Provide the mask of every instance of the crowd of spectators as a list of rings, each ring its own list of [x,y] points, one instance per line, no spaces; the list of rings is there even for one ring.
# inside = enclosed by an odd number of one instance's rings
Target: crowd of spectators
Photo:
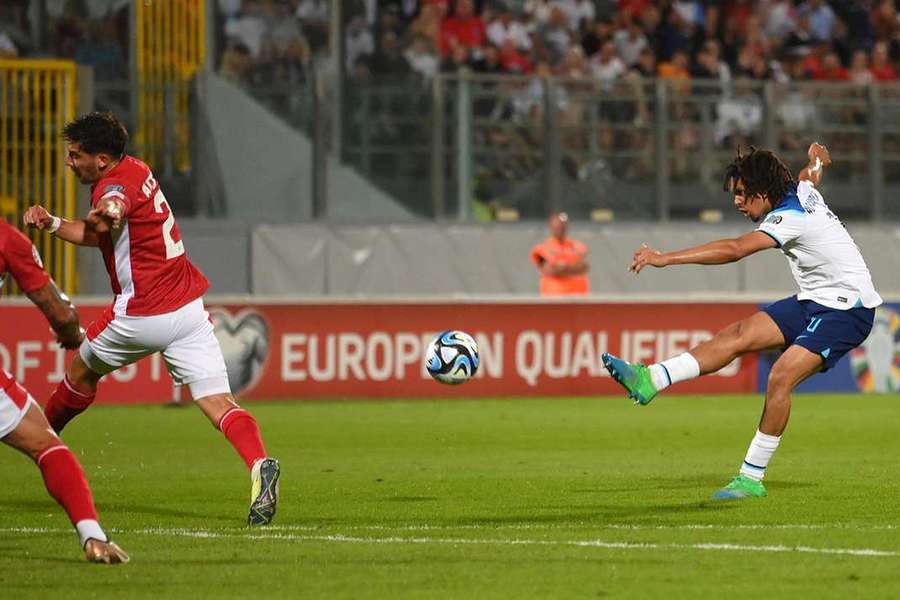
[[[487,148],[535,149],[534,156],[495,161],[488,167],[504,172],[509,181],[540,167],[547,78],[556,76],[554,103],[558,111],[566,170],[577,178],[590,170],[590,163],[577,157],[587,149],[643,152],[647,160],[624,160],[617,172],[633,178],[647,177],[653,167],[651,132],[654,108],[649,80],[669,81],[674,176],[697,177],[696,162],[688,160],[705,135],[723,151],[743,142],[758,142],[765,115],[762,82],[786,83],[801,81],[845,82],[859,86],[896,80],[900,63],[900,0],[342,0],[344,9],[344,71],[350,95],[375,86],[418,86],[422,94],[421,108],[429,105],[427,83],[438,73],[512,74],[532,77],[491,84],[497,100],[475,97],[476,118],[505,125],[476,130],[476,142]],[[318,61],[329,65],[329,24],[331,0],[219,0],[224,36],[220,72],[238,81],[262,84],[304,80]],[[838,115],[824,114],[808,93],[780,84],[776,105],[781,147],[800,151],[808,141],[795,133],[808,131],[814,119],[865,122],[865,108],[840,109]],[[377,143],[411,140],[427,128],[397,125],[415,111],[415,98],[403,90],[400,98],[366,101],[367,113],[348,121],[373,128]],[[706,95],[710,100],[706,109],[695,100]],[[866,93],[846,92],[862,99]]]
[[[530,74],[547,64],[552,74],[573,78],[584,77],[607,83],[633,72],[675,79],[710,78],[726,82],[734,78],[836,80],[863,83],[896,79],[895,64],[900,57],[900,25],[896,0],[365,0],[345,1],[345,68],[354,79],[422,77],[427,79],[439,71],[455,71],[463,68],[492,73]],[[219,0],[219,12],[224,28],[222,71],[239,79],[258,69],[269,76],[280,68],[301,73],[318,57],[327,56],[330,0]],[[232,61],[235,52],[247,60]]]
[[[900,18],[895,0],[345,0],[345,75],[356,83],[428,82],[437,73],[465,70],[493,74],[556,75],[568,81],[560,93],[560,108],[567,108],[566,90],[608,93],[637,77],[671,79],[675,91],[718,94],[730,99],[719,107],[714,141],[720,144],[751,127],[761,116],[761,107],[751,91],[757,81],[845,81],[860,84],[896,80],[900,48]],[[224,33],[219,71],[232,79],[257,84],[293,82],[308,77],[312,63],[328,60],[330,0],[218,0]],[[541,111],[541,86],[523,86],[520,96],[507,108],[519,118]],[[809,113],[799,99],[788,99],[782,118],[798,126]],[[578,122],[584,115],[574,108],[563,118]],[[639,120],[649,117],[640,106],[629,116]],[[700,81],[716,84],[702,87]]]
[[[74,59],[78,64],[94,67],[97,80],[121,80],[128,77],[129,19],[129,0],[46,0],[36,4],[28,0],[3,0],[0,4],[0,58],[33,57]]]

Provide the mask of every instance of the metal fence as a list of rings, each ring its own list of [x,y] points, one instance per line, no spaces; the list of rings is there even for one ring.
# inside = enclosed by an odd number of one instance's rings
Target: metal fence
[[[293,125],[311,134],[322,154],[333,151],[422,218],[488,220],[499,217],[542,218],[553,210],[566,210],[575,219],[616,220],[731,219],[730,198],[722,191],[721,172],[738,147],[750,144],[775,150],[795,171],[804,166],[806,149],[813,139],[829,145],[835,161],[822,184],[827,200],[846,220],[900,219],[900,84],[860,86],[843,83],[784,83],[737,79],[725,85],[717,81],[626,78],[605,84],[594,79],[544,78],[464,72],[423,80],[344,82],[342,102],[336,104],[327,78],[320,77],[315,85],[253,86],[249,91]],[[334,121],[339,120],[338,137],[330,135]]]
[[[21,215],[31,205],[42,205],[55,214],[71,218],[75,213],[75,183],[73,175],[64,165],[64,146],[59,134],[64,123],[74,117],[76,102],[76,65],[70,61],[42,60],[0,60],[0,213],[7,222],[21,226]],[[75,271],[75,247],[45,232],[29,231],[29,235],[39,250],[48,271],[66,293],[77,293],[78,283]],[[10,281],[4,293],[19,293],[14,281]]]

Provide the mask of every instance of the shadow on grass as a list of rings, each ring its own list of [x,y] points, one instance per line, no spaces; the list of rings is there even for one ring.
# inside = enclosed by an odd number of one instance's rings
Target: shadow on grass
[[[189,510],[169,508],[160,506],[129,504],[110,505],[98,504],[97,508],[102,518],[110,519],[122,514],[135,515],[149,515],[159,517],[173,517],[191,519],[198,519],[208,525],[210,521],[232,523],[238,518],[245,519],[246,513],[233,512],[226,514],[211,510],[211,503],[205,504],[202,510]]]
[[[42,499],[30,499],[0,500],[0,508],[7,509],[19,513],[30,511],[45,513],[49,511],[60,510],[59,506],[48,497],[46,500]]]
[[[582,494],[629,493],[651,492],[655,490],[684,490],[691,489],[715,491],[729,482],[729,476],[705,474],[688,478],[648,478],[635,480],[634,484],[626,487],[610,487],[576,488],[568,490],[573,493]],[[766,480],[765,484],[768,489],[799,489],[813,487],[818,487],[818,483],[802,481]]]
[[[729,479],[721,474],[704,474],[691,477],[659,477],[635,479],[633,484],[626,487],[608,487],[580,488],[569,490],[574,493],[592,493],[596,494],[611,493],[630,493],[651,492],[655,490],[708,489],[717,489],[723,486]]]
[[[436,501],[439,499],[436,497],[418,496],[394,496],[385,498],[386,501],[393,502],[425,502]]]
[[[580,506],[573,510],[574,507],[535,507],[536,511],[559,508],[568,508],[568,511],[550,514],[520,515],[511,514],[507,516],[495,518],[473,518],[470,523],[489,525],[505,525],[518,524],[527,525],[542,524],[546,525],[572,523],[594,524],[603,525],[612,522],[644,521],[671,515],[727,511],[737,507],[733,504],[703,500],[698,502],[667,504],[656,504],[639,506],[603,505]]]
[[[764,482],[767,489],[787,490],[819,487],[820,483],[797,481],[770,481],[768,480]]]

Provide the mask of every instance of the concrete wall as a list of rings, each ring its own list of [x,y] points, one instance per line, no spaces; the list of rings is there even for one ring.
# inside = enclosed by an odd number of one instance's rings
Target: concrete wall
[[[210,213],[233,219],[251,222],[306,222],[312,218],[313,146],[306,134],[292,128],[230,81],[209,72],[201,84],[199,95],[201,106],[198,129],[205,140],[198,161],[208,198],[201,200],[201,205],[209,207]],[[416,218],[402,206],[353,170],[328,157],[325,166],[327,219],[335,221],[365,222],[373,218],[383,221],[412,221]]]
[[[477,225],[401,225],[379,226],[274,225],[251,226],[244,223],[178,219],[189,256],[210,278],[213,293],[327,296],[364,296],[484,294],[537,294],[538,275],[528,258],[530,248],[546,236],[545,224]],[[571,234],[588,245],[592,292],[599,294],[632,294],[753,293],[774,296],[791,294],[796,290],[785,258],[778,249],[761,252],[735,264],[711,267],[685,266],[648,270],[637,277],[626,270],[632,253],[643,241],[664,251],[740,234],[750,227],[691,224],[670,225],[573,225]],[[900,227],[849,226],[868,263],[877,289],[885,295],[900,296]],[[79,258],[83,294],[108,294],[108,281],[97,251],[85,248]]]

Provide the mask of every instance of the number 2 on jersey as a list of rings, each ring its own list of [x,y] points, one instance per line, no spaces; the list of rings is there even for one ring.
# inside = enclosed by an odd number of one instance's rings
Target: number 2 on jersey
[[[162,226],[162,233],[165,245],[166,253],[166,260],[180,256],[185,253],[184,246],[182,239],[176,242],[173,238],[171,232],[175,225],[174,216],[168,203],[161,189],[158,189],[154,197],[154,205],[155,213],[164,213],[163,206],[168,213],[168,215]]]

